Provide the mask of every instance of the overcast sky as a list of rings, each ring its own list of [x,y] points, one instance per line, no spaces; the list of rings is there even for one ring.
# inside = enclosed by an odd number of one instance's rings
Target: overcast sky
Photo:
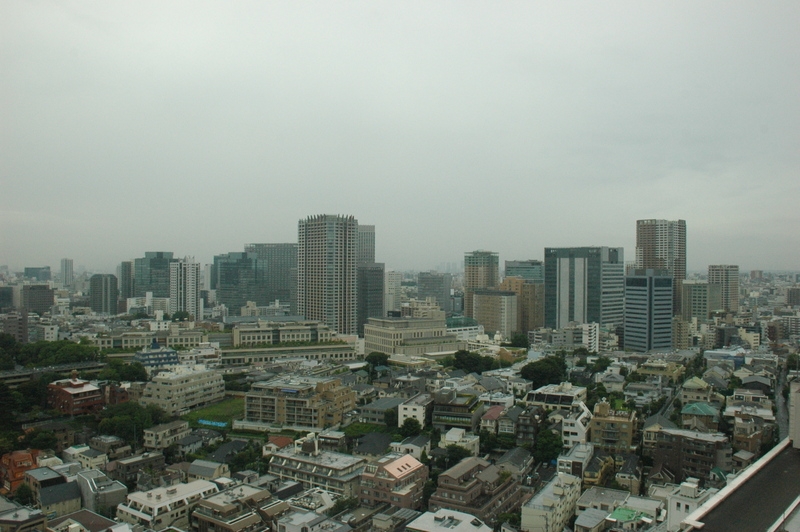
[[[297,242],[297,220],[313,214],[353,214],[361,223],[376,225],[377,259],[393,269],[429,269],[446,262],[461,262],[464,252],[482,248],[499,252],[501,259],[542,259],[544,246],[623,245],[627,261],[634,259],[635,221],[642,218],[686,219],[689,270],[701,270],[711,263],[731,263],[749,269],[800,269],[800,2],[196,2],[4,1],[0,5],[0,263],[12,266],[57,265],[63,256],[91,269],[113,272],[116,263],[160,249],[210,262],[214,254],[240,250],[249,242]]]

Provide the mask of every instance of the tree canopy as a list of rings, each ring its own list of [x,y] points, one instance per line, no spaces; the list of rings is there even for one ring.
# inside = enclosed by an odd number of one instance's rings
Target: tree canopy
[[[120,360],[113,359],[108,362],[106,367],[100,373],[98,378],[102,380],[121,381],[148,381],[146,369],[140,362],[132,362],[128,364]]]
[[[548,462],[557,459],[562,452],[563,444],[560,434],[555,433],[551,430],[541,430],[537,435],[533,451],[534,457],[538,462]]]
[[[143,406],[135,402],[127,402],[107,407],[101,414],[102,419],[99,425],[99,429],[102,434],[114,435],[134,444],[142,441],[142,431],[154,425],[166,422],[170,419],[162,409],[154,405]]]
[[[374,366],[385,366],[388,362],[389,357],[387,354],[379,352],[372,352],[365,357],[365,361]]]
[[[419,435],[422,431],[422,426],[416,418],[410,417],[405,419],[400,429],[401,435],[405,438],[411,437]]]
[[[98,360],[99,352],[98,348],[93,345],[81,344],[66,340],[49,342],[43,341],[26,344],[20,348],[16,357],[16,363],[28,367],[36,367],[94,361]]]
[[[564,381],[566,377],[566,363],[563,357],[559,356],[549,356],[528,364],[522,367],[520,371],[520,376],[533,382],[533,390],[548,384],[557,384]]]

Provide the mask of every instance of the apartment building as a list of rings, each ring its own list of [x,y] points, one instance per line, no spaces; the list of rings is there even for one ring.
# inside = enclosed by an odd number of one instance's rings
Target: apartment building
[[[454,388],[446,388],[434,393],[433,418],[433,426],[441,431],[445,431],[451,428],[462,428],[469,432],[474,432],[479,425],[480,419],[485,410],[485,406],[478,396],[470,393],[460,393]]]
[[[274,499],[268,490],[247,484],[242,484],[232,489],[212,495],[199,501],[194,508],[191,518],[191,529],[196,532],[255,532],[269,529],[270,516],[277,512],[288,509],[288,503]]]
[[[270,473],[284,480],[293,480],[301,483],[305,489],[314,488],[321,488],[344,497],[351,497],[358,496],[360,477],[367,463],[366,459],[332,451],[324,451],[319,449],[319,441],[314,435],[294,441],[294,445],[278,451],[273,454],[270,464]]]
[[[101,389],[87,381],[77,378],[77,371],[73,371],[73,376],[69,379],[58,380],[48,384],[47,393],[48,406],[66,415],[73,416],[87,415],[102,409],[104,404]]]
[[[608,452],[633,452],[637,449],[634,438],[637,428],[637,417],[635,411],[613,410],[607,401],[600,401],[595,406],[592,419],[590,423],[590,433],[591,441],[596,449]]]
[[[390,453],[367,465],[361,475],[359,497],[362,504],[373,507],[382,504],[388,504],[394,507],[406,508],[416,510],[421,508],[423,504],[423,488],[428,478],[428,468],[410,454],[404,454]]]
[[[433,405],[433,398],[430,394],[420,393],[410,398],[403,403],[399,405],[398,418],[398,426],[402,427],[406,419],[413,418],[419,422],[421,427],[425,427],[428,416],[432,413]]]
[[[135,482],[139,472],[148,469],[159,470],[163,469],[165,462],[165,457],[160,451],[154,451],[110,462],[107,467],[107,473],[112,479],[127,483]],[[188,429],[188,422],[186,426]]]
[[[567,473],[558,472],[556,476],[521,507],[521,531],[562,532],[574,515],[577,502],[581,493],[581,478]]]
[[[501,513],[512,511],[518,506],[522,495],[518,482],[513,476],[484,460],[476,457],[468,457],[439,475],[438,488],[429,500],[429,510],[447,509],[469,513],[484,521],[492,521]]]
[[[331,377],[297,377],[287,376],[264,382],[255,383],[245,398],[245,421],[250,422],[323,429],[342,423],[344,414],[355,409],[356,394],[351,388],[343,386],[339,378]]]
[[[144,430],[144,447],[148,449],[159,450],[165,449],[191,433],[188,422],[180,420],[176,420],[168,423],[157,425]]]
[[[143,395],[139,401],[143,405],[155,405],[161,407],[169,416],[178,416],[200,407],[223,400],[225,391],[222,374],[202,366],[175,366],[168,371],[159,372],[146,386]]]
[[[128,494],[126,502],[118,504],[116,517],[119,521],[128,523],[134,526],[139,525],[157,532],[171,527],[187,530],[189,523],[189,517],[193,509],[202,499],[218,492],[217,484],[204,480],[197,480],[186,484],[182,483],[167,487],[161,487],[145,492],[136,492]]]
[[[570,408],[574,403],[585,402],[587,398],[587,387],[577,386],[568,382],[564,382],[559,384],[549,384],[529,392],[526,397],[526,401],[528,405],[540,406],[547,410],[566,408]]]

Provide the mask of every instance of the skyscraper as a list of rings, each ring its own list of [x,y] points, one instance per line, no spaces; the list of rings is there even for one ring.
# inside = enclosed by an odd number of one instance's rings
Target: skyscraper
[[[61,269],[60,273],[62,284],[66,287],[71,287],[74,281],[73,259],[63,258],[65,259],[61,259]]]
[[[636,270],[633,275],[628,275],[625,279],[625,309],[624,348],[642,352],[646,352],[655,349],[670,349],[672,345],[672,322],[673,318],[672,301],[672,277],[667,271],[641,270]]]
[[[231,313],[238,315],[241,308],[249,301],[253,301],[258,305],[263,306],[269,303],[266,293],[266,270],[263,264],[259,259],[256,252],[232,252],[225,254],[215,255],[212,270],[211,288],[216,291],[216,302],[225,305]]]
[[[370,264],[359,264],[357,267],[357,323],[359,336],[363,336],[364,332],[364,326],[367,322],[368,318],[380,318],[385,317],[383,312],[384,304],[384,263],[372,263]]]
[[[200,293],[200,264],[191,257],[187,257],[182,260],[170,263],[170,312],[174,314],[179,311],[186,312],[197,321],[203,320],[203,302]]]
[[[357,257],[358,221],[352,216],[330,215],[317,215],[298,221],[298,265],[297,269],[298,297],[298,310],[306,319],[322,321],[341,334],[357,334]]]
[[[739,269],[738,265],[709,265],[708,270],[708,279],[709,285],[718,285],[720,290],[721,308],[734,314],[738,313],[739,307]],[[719,309],[710,309],[714,311]]]
[[[122,261],[120,265],[119,274],[119,282],[120,300],[124,302],[129,298],[134,297],[134,265],[133,261]]]
[[[421,272],[418,274],[417,291],[417,299],[424,300],[429,297],[434,297],[440,308],[446,312],[452,312],[451,297],[452,275],[448,273],[442,273],[431,271],[429,272]]]
[[[468,317],[474,317],[474,305],[473,298],[475,290],[495,288],[499,285],[499,255],[495,252],[479,250],[472,252],[465,253],[464,297],[464,315]]]
[[[704,280],[685,280],[682,282],[681,309],[681,319],[689,323],[693,318],[697,318],[699,322],[704,322],[708,321],[710,312],[722,309],[720,286]]]
[[[387,316],[389,311],[398,311],[400,308],[402,296],[402,284],[403,275],[401,272],[393,271],[385,271],[384,290],[384,311],[383,315]]]
[[[536,260],[522,260],[518,261],[505,261],[505,270],[504,275],[507,277],[520,277],[527,280],[538,281],[544,281],[544,266],[542,261]]]
[[[680,284],[686,277],[686,220],[645,219],[647,220],[637,220],[636,231],[636,252],[635,269],[640,270],[650,269],[669,272],[673,279],[673,312],[677,315],[680,311]]]
[[[545,326],[552,328],[563,328],[571,322],[584,323],[597,323],[603,326],[611,326],[623,323],[624,293],[624,248],[614,247],[579,247],[577,248],[545,248]]]
[[[102,314],[117,314],[117,303],[119,295],[118,288],[118,281],[116,276],[112,274],[95,274],[90,279],[90,307],[95,313]]]
[[[170,287],[169,283],[170,275],[170,271],[169,264],[177,260],[173,258],[173,252],[146,252],[145,257],[135,259],[134,264],[134,297],[144,297],[147,292],[152,292],[153,297],[164,298],[168,298]]]
[[[363,225],[359,224],[358,229],[357,258],[357,263],[358,265],[375,263],[375,225]]]
[[[290,304],[295,289],[292,285],[294,279],[292,270],[297,268],[297,260],[298,246],[294,243],[259,243],[245,245],[245,253],[255,253],[259,266],[263,273],[265,305],[277,300]]]

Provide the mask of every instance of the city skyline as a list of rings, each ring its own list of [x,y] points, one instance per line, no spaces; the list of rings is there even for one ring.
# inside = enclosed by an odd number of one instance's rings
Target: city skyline
[[[460,263],[466,250],[491,249],[507,260],[541,259],[544,247],[615,246],[634,256],[636,219],[687,220],[687,270],[702,271],[710,264],[737,264],[745,269],[792,270],[800,269],[799,179],[800,87],[800,4],[727,2],[649,4],[632,2],[584,5],[528,3],[411,6],[399,3],[330,5],[156,4],[86,2],[74,4],[3,3],[0,66],[7,79],[0,90],[0,263],[15,268],[47,263],[55,271],[64,256],[92,270],[114,273],[115,266],[148,250],[170,250],[209,263],[213,256],[252,242],[295,242],[295,221],[313,213],[347,213],[376,226],[376,259],[388,268],[429,270],[441,263]]]

